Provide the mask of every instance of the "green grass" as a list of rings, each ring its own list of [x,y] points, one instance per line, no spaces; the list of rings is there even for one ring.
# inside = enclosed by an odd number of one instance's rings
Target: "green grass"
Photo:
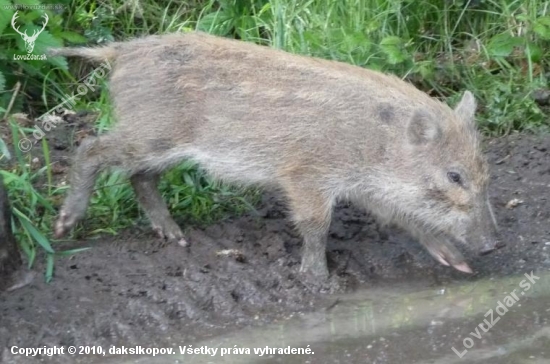
[[[550,57],[550,4],[544,1],[526,0],[479,0],[473,1],[413,0],[170,0],[141,0],[119,11],[124,2],[120,0],[101,2],[94,0],[26,0],[25,3],[64,4],[63,12],[47,11],[50,19],[45,32],[38,38],[35,54],[49,46],[90,44],[96,45],[143,35],[196,29],[226,37],[236,38],[301,54],[331,59],[396,74],[410,81],[433,96],[454,104],[465,89],[473,91],[480,103],[478,118],[481,129],[488,134],[500,135],[515,130],[549,130],[548,110],[542,110],[529,95],[538,88],[548,88]],[[35,117],[50,109],[76,90],[81,80],[94,67],[79,60],[53,58],[46,61],[12,61],[13,53],[23,53],[21,37],[9,26],[12,11],[2,11],[0,17],[0,118],[11,104],[10,113],[25,112]],[[43,167],[34,168],[31,156],[11,149],[11,161],[3,172],[15,212],[14,227],[22,248],[32,264],[38,251],[45,252],[50,276],[54,257],[60,254],[49,234],[57,208],[66,188],[54,181],[47,143],[38,143],[34,150],[44,159]],[[186,222],[205,224],[227,215],[244,212],[257,194],[232,188],[212,181],[192,165],[187,163],[166,174],[161,183],[161,190],[174,215]],[[72,237],[80,238],[102,232],[115,233],[143,218],[126,179],[117,173],[102,175],[96,186],[85,225],[79,225]],[[75,110],[89,110],[99,113],[96,128],[99,133],[109,130],[112,120],[109,100],[104,87],[102,92],[89,93],[75,105]],[[12,139],[0,142],[3,163],[8,157],[4,144],[17,145],[17,140],[31,132],[9,118]],[[43,11],[22,11],[19,19],[25,28],[38,24]],[[0,0],[0,7],[14,1]]]

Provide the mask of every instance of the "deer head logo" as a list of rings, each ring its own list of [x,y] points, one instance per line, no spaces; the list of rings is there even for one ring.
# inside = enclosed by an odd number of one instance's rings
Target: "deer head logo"
[[[17,15],[18,11],[16,11],[13,16],[11,22],[11,24],[13,28],[17,33],[21,35],[25,43],[26,52],[30,54],[33,50],[35,45],[35,42],[38,36],[44,29],[49,19],[46,13],[43,15],[44,19],[44,22],[42,27],[43,28],[38,31],[34,30],[32,36],[27,36],[26,31],[23,33],[20,31],[18,26],[17,28],[15,22],[18,16]]]

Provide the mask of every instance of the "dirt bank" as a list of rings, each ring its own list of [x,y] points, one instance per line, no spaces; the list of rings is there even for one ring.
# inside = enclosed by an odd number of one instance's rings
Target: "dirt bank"
[[[299,268],[301,240],[285,217],[284,203],[278,196],[266,193],[258,213],[224,221],[204,229],[191,229],[188,235],[191,247],[159,246],[148,226],[138,226],[113,237],[75,243],[75,246],[93,246],[91,250],[57,261],[55,277],[50,285],[37,278],[31,285],[9,293],[0,293],[0,361],[8,363],[32,363],[40,360],[12,356],[7,348],[13,345],[28,347],[63,345],[136,345],[157,346],[175,345],[245,326],[286,319],[294,314],[331,304],[330,294],[316,294],[303,284],[297,274]],[[521,135],[492,140],[486,143],[492,169],[492,185],[491,196],[507,247],[482,258],[460,246],[476,274],[467,275],[439,265],[415,242],[406,235],[394,229],[382,229],[367,215],[349,206],[341,205],[337,207],[330,233],[328,250],[329,268],[346,291],[362,287],[381,287],[407,281],[428,286],[459,280],[473,280],[489,276],[502,276],[520,272],[550,268],[550,136],[529,136]],[[41,357],[44,362],[73,363],[76,358],[69,356]],[[91,362],[100,358],[80,356],[80,362]]]

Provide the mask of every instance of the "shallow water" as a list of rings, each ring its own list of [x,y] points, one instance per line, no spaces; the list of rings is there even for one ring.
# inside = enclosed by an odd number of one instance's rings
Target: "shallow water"
[[[462,363],[513,364],[550,362],[550,272],[535,272],[530,281],[525,275],[508,277],[498,280],[486,280],[425,290],[412,287],[395,287],[357,292],[352,295],[336,297],[333,304],[314,313],[288,319],[283,323],[273,325],[260,329],[249,329],[195,343],[177,343],[200,348],[218,349],[215,356],[204,354],[178,354],[153,358],[132,359],[123,363],[320,363],[424,363],[443,364]],[[308,344],[313,354],[293,355],[265,355],[254,354],[254,348],[307,348]],[[221,348],[231,348],[231,352],[236,348],[250,348],[251,354],[221,354]]]

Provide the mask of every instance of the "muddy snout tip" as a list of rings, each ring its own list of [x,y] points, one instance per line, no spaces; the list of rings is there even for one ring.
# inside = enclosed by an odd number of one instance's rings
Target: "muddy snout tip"
[[[473,273],[473,271],[466,262],[463,261],[459,263],[449,263],[449,259],[440,253],[437,253],[435,256],[438,261],[442,264],[446,266],[451,266],[459,271],[466,273]]]
[[[472,269],[471,269],[467,263],[462,263],[452,266],[456,269],[462,272],[467,273],[473,273]]]

